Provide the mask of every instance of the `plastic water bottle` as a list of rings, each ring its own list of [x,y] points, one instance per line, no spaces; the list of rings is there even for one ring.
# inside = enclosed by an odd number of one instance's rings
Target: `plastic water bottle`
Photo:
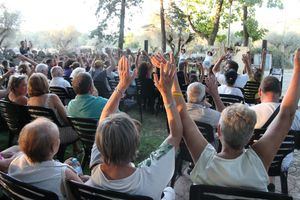
[[[77,175],[83,175],[82,169],[80,164],[78,160],[76,159],[78,158],[72,158],[71,160],[73,169],[76,171]]]

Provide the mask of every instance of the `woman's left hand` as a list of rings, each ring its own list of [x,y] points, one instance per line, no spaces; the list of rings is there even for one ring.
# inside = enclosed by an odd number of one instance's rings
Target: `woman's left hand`
[[[130,85],[135,78],[137,73],[136,74],[136,69],[131,75],[129,68],[129,64],[128,59],[124,56],[122,56],[118,64],[118,69],[120,81],[119,80],[118,89],[121,90],[123,91],[121,92],[125,92],[126,90]]]
[[[170,63],[171,62],[167,62],[166,64],[161,63],[160,68],[160,76],[159,80],[157,74],[154,74],[154,81],[157,88],[160,92],[162,94],[171,94],[171,90],[176,72],[176,67],[175,65]]]

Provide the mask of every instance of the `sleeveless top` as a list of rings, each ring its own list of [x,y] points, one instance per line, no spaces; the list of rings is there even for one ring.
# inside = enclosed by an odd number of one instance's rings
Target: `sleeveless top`
[[[65,194],[66,194],[65,179],[65,171],[69,165],[58,162],[53,160],[45,161],[38,163],[32,163],[24,153],[20,153],[11,163],[8,170],[8,175],[16,179],[42,189],[48,190],[57,194],[60,199],[66,199]]]

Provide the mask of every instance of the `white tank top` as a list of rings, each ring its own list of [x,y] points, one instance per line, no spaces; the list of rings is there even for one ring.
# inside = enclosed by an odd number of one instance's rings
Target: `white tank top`
[[[66,191],[64,187],[65,173],[66,168],[67,169],[68,165],[52,160],[46,161],[39,163],[32,163],[24,153],[20,153],[11,163],[8,170],[8,175],[20,181],[27,183],[36,187],[51,191],[57,194],[60,199],[65,199],[65,192],[61,191]]]

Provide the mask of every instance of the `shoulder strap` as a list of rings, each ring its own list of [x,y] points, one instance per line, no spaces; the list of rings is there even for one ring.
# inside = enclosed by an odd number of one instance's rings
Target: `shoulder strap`
[[[279,112],[280,110],[280,106],[281,108],[280,104],[275,111],[273,113],[268,120],[263,126],[261,129],[267,129],[267,128],[275,118]]]

